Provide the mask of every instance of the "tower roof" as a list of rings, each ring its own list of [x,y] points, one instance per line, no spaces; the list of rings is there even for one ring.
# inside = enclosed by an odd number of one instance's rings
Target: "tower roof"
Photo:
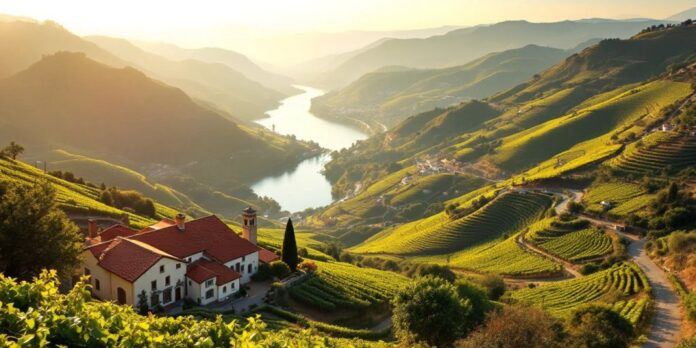
[[[255,214],[256,212],[256,210],[250,206],[249,206],[242,211],[246,214]]]

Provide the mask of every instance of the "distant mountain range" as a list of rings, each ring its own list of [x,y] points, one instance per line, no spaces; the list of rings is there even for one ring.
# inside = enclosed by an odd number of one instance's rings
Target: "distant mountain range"
[[[673,15],[665,19],[672,21],[684,21],[688,19],[691,19],[696,20],[696,7],[691,8]]]
[[[439,69],[415,69],[403,67],[385,67],[374,72],[368,73],[344,88],[314,99],[312,107],[314,112],[325,117],[353,117],[367,122],[376,121],[391,126],[411,115],[426,111],[438,107],[443,107],[469,99],[483,98],[512,87],[527,80],[537,73],[557,63],[576,51],[529,45],[521,48],[492,53],[464,65]]]
[[[354,55],[323,75],[315,78],[314,82],[325,88],[334,89],[344,86],[365,74],[385,66],[398,65],[414,68],[440,68],[464,64],[490,53],[523,47],[530,44],[567,49],[572,48],[584,41],[596,38],[627,38],[646,27],[666,22],[646,19],[647,20],[615,20],[567,21],[548,23],[533,23],[525,21],[509,21],[454,30],[444,34],[421,39],[389,39]]]
[[[262,117],[266,111],[275,107],[280,99],[284,99],[287,95],[275,90],[265,87],[259,83],[248,78],[228,65],[220,63],[210,63],[195,59],[173,60],[146,51],[132,44],[127,40],[107,37],[91,36],[86,39],[105,49],[109,52],[127,61],[135,67],[173,86],[180,88],[193,97],[208,102],[236,118],[242,120],[248,120]]]

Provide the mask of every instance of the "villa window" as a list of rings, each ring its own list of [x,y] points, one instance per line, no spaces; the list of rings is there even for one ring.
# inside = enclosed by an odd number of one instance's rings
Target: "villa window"
[[[225,285],[222,289],[222,292],[225,293],[227,292],[227,288]]]
[[[212,286],[213,284],[213,279],[209,279],[211,280],[207,280],[205,283],[205,286],[208,287]]]
[[[160,273],[164,273],[165,267],[164,265],[160,265]]]
[[[89,269],[88,268],[84,268],[84,275],[88,276],[92,274],[91,273]]]
[[[245,256],[242,257],[242,262],[246,261],[245,260]]]
[[[158,281],[155,280],[151,281],[151,290],[157,290],[157,282]]]
[[[176,264],[176,269],[180,269],[181,268],[181,264],[179,263]]]
[[[248,273],[251,273],[252,271],[252,264],[248,264]]]
[[[240,272],[240,263],[237,263],[235,266],[235,270],[236,272]]]
[[[230,289],[232,292],[235,288],[235,283],[231,283],[233,284],[230,284]]]
[[[170,276],[166,276],[165,279],[165,286],[169,286],[170,284]]]
[[[95,288],[96,290],[100,290],[100,281],[97,279],[95,279]]]
[[[205,296],[207,296],[204,298],[208,299],[212,298],[214,295],[214,289],[211,289],[207,291]]]

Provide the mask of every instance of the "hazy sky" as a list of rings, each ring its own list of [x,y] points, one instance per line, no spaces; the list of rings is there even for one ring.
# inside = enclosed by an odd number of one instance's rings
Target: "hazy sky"
[[[102,34],[172,40],[178,35],[184,35],[189,30],[199,31],[205,28],[225,27],[251,31],[320,31],[413,29],[449,25],[469,25],[496,22],[509,19],[526,19],[534,21],[549,21],[595,17],[614,18],[646,17],[663,18],[696,5],[696,0],[524,0],[269,0],[197,0],[193,1],[167,0],[0,0],[0,13],[28,16],[42,20],[53,19],[80,34]]]

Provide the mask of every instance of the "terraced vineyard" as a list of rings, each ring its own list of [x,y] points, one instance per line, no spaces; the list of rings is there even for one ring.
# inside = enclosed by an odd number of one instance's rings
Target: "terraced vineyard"
[[[290,296],[297,301],[319,309],[329,311],[337,308],[350,309],[361,309],[388,302],[400,287],[409,280],[404,276],[391,272],[367,268],[359,268],[349,264],[337,262],[321,262],[317,261],[318,270],[311,278],[289,289]]]
[[[446,254],[460,251],[500,237],[506,234],[512,234],[540,217],[551,204],[551,197],[546,194],[509,192],[498,197],[473,213],[455,220],[450,220],[442,213],[429,218],[400,226],[395,229],[386,230],[374,236],[353,250],[358,253],[384,253],[404,255],[423,255]]]
[[[495,240],[461,252],[452,254],[413,258],[413,261],[420,262],[446,264],[452,267],[478,272],[487,272],[512,276],[537,276],[555,274],[562,271],[561,265],[551,260],[534,253],[523,250],[516,242],[517,235],[513,235],[503,241]]]
[[[583,199],[587,206],[588,211],[596,213],[600,213],[604,211],[604,207],[600,204],[603,201],[611,203],[613,205],[608,212],[610,215],[622,216],[639,210],[647,205],[654,196],[648,193],[645,189],[637,184],[625,182],[608,182],[593,185],[588,189],[586,194]]]
[[[566,260],[573,261],[579,261],[599,257],[608,254],[613,250],[612,245],[612,239],[603,230],[592,227],[576,230],[572,228],[562,228],[548,224],[547,226],[530,234],[528,239],[539,247],[552,254]]]
[[[512,298],[518,301],[540,306],[557,316],[566,316],[574,309],[584,304],[594,302],[607,302],[618,297],[622,301],[642,301],[642,297],[649,292],[650,286],[645,276],[635,264],[623,263],[606,270],[595,273],[585,277],[542,285],[535,288],[522,289],[512,293]],[[637,314],[628,309],[624,316],[637,322],[643,309]],[[621,305],[612,303],[617,308],[626,304]],[[640,297],[640,299],[634,299],[634,295]],[[640,305],[644,307],[645,303]]]
[[[630,299],[626,301],[619,301],[613,304],[612,309],[620,314],[627,319],[633,324],[637,324],[640,320],[647,307],[649,302],[647,297],[644,297],[637,300],[633,299]]]
[[[696,136],[682,136],[674,132],[653,132],[641,140],[628,146],[623,154],[609,162],[610,166],[624,172],[639,174],[644,174],[657,173],[668,167],[673,172],[696,165]]]

